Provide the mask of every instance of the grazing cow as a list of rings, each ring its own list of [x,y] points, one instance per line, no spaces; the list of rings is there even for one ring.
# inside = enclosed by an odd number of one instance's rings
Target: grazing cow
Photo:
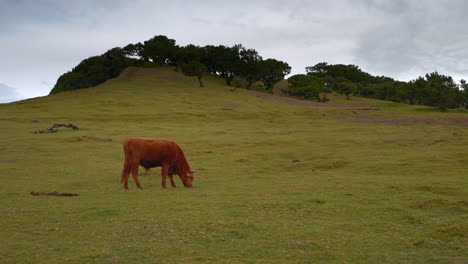
[[[138,179],[138,169],[140,165],[147,170],[150,168],[161,166],[162,182],[162,187],[166,189],[166,179],[169,175],[172,187],[176,187],[173,177],[176,173],[180,177],[185,187],[192,187],[193,177],[193,173],[182,149],[175,142],[167,140],[154,138],[129,138],[124,141],[124,154],[125,156],[121,179],[121,184],[123,183],[125,189],[128,189],[128,178],[131,173],[136,185],[140,190],[142,188]]]

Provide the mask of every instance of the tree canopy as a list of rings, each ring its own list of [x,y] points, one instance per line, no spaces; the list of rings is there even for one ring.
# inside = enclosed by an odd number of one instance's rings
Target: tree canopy
[[[268,59],[266,60],[260,61],[259,66],[259,72],[260,80],[265,84],[267,91],[272,92],[274,84],[284,79],[284,77],[290,73],[291,67],[286,63],[273,59]]]
[[[289,78],[289,87],[284,91],[288,94],[304,97],[321,99],[316,96],[317,90],[325,91],[328,89],[335,92],[346,95],[349,100],[351,95],[355,95],[403,103],[424,105],[437,107],[441,111],[445,111],[450,108],[467,107],[468,103],[467,95],[468,93],[467,85],[465,80],[461,80],[460,84],[456,84],[453,79],[449,76],[442,75],[437,72],[433,72],[417,78],[408,82],[397,81],[391,78],[383,76],[374,76],[361,70],[358,66],[338,64],[334,65],[322,62],[306,68],[306,74],[294,75]],[[322,83],[319,89],[319,83]]]
[[[201,63],[197,61],[192,61],[186,64],[183,64],[181,68],[183,73],[188,76],[193,76],[197,77],[198,81],[199,81],[200,87],[204,87],[204,86],[201,79],[207,72],[207,67]]]
[[[60,92],[92,87],[104,82],[109,79],[117,77],[123,69],[127,67],[128,63],[123,50],[119,48],[114,48],[99,56],[95,56],[84,60],[69,72],[64,74],[59,77],[56,84],[49,94],[54,94]]]

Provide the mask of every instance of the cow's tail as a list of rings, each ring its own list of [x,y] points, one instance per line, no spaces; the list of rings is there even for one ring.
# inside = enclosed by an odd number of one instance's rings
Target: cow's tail
[[[124,165],[122,171],[121,180],[121,184],[123,184],[126,177],[129,177],[129,175],[132,171],[132,161],[131,163],[132,158],[132,154],[129,150],[128,146],[124,142]]]

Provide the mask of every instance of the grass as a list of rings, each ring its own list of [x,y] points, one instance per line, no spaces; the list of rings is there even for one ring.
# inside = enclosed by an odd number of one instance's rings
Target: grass
[[[1,263],[463,263],[467,261],[467,220],[468,130],[466,113],[439,113],[417,110],[424,107],[410,106],[375,100],[354,98],[350,101],[338,96],[332,97],[333,106],[301,105],[263,97],[241,89],[232,92],[218,79],[211,77],[204,81],[206,88],[198,88],[197,80],[179,75],[170,69],[130,68],[121,76],[97,87],[13,103],[0,105],[0,169],[3,183],[0,187]],[[160,168],[152,169],[148,175],[141,168],[140,175],[143,191],[138,191],[131,180],[130,191],[124,191],[119,182],[123,159],[122,143],[125,138],[134,136],[173,139],[182,146],[196,174],[193,188],[186,189],[177,178],[178,188],[163,190],[160,185]],[[62,127],[56,134],[31,134],[36,130],[48,127],[55,123],[71,123],[81,128],[76,131]],[[29,191],[79,193],[77,197],[30,196]],[[235,161],[247,156],[248,162]],[[380,110],[359,110],[368,107]]]

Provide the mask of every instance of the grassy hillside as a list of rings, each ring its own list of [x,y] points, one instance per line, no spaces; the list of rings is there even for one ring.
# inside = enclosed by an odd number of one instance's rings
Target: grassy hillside
[[[196,80],[165,69],[128,68],[121,76],[96,87],[13,103],[0,105],[0,170],[3,183],[0,187],[1,263],[360,263],[463,263],[467,262],[468,162],[468,115],[460,113],[439,113],[427,108],[356,98],[349,100],[336,96],[327,104],[303,101],[239,89],[231,93],[220,79],[207,79],[204,88],[199,88]],[[160,189],[160,168],[152,169],[148,175],[141,168],[139,177],[144,190],[138,192],[132,180],[129,191],[124,191],[119,182],[123,160],[122,141],[128,137],[156,137],[174,140],[181,145],[196,172],[194,188],[186,189],[177,178],[178,189]],[[48,127],[55,123],[73,123],[81,130],[62,128],[55,134],[31,134],[36,130]],[[76,197],[31,196],[30,191],[79,193]],[[249,161],[236,161],[245,156]]]

